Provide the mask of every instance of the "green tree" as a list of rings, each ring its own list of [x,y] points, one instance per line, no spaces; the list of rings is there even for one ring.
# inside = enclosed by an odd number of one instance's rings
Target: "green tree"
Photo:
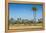
[[[10,21],[10,22],[13,26],[15,23],[13,18],[11,18]]]
[[[36,14],[37,8],[36,7],[32,7],[33,12],[34,14],[33,13],[34,17],[34,22],[32,23],[36,23]]]

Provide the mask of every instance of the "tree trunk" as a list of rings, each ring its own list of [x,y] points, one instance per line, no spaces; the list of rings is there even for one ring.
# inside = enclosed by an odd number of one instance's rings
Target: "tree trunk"
[[[36,11],[34,11],[34,22],[33,22],[35,26],[36,22]]]

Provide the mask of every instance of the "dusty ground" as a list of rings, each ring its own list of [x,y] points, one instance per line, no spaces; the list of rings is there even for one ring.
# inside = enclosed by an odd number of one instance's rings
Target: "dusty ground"
[[[35,26],[32,25],[28,26],[30,25],[18,24],[14,24],[16,25],[11,25],[10,24],[9,29],[12,29],[18,31],[27,31],[38,30],[42,30],[43,28],[42,24],[38,24]]]

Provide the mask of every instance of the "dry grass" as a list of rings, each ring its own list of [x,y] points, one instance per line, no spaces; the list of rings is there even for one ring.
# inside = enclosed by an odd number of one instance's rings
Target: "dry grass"
[[[28,23],[27,25],[21,24],[17,24],[11,25],[10,23],[9,28],[9,29],[13,29],[14,30],[15,29],[17,31],[27,31],[38,30],[42,30],[43,28],[42,23],[38,23],[40,24],[35,24],[35,27],[34,24],[29,25]]]

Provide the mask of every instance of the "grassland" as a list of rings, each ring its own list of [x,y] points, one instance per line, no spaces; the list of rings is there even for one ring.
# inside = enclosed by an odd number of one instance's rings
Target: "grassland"
[[[35,31],[39,30],[43,30],[43,26],[42,25],[44,24],[40,23],[36,23],[38,24],[29,24],[31,25],[27,24],[26,25],[22,24],[16,24],[12,25],[12,24],[9,25],[9,29],[19,31],[33,31],[37,30]]]

